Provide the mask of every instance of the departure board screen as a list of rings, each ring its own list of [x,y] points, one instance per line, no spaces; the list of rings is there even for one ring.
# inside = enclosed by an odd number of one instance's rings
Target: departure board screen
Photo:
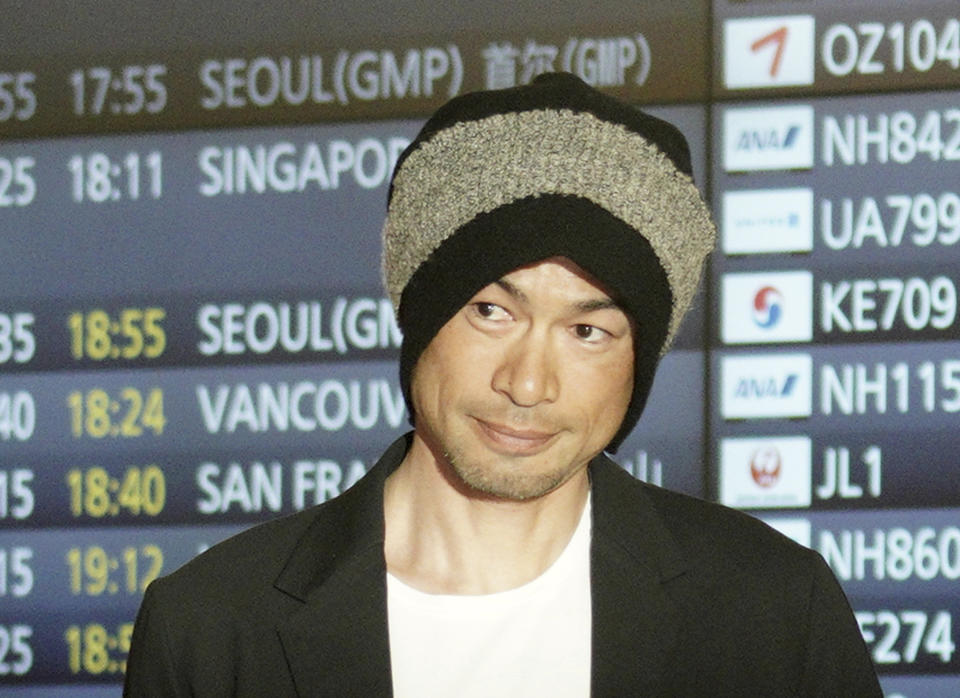
[[[747,511],[822,554],[844,587],[889,697],[960,695],[956,618],[960,612],[960,323],[957,317],[960,231],[960,12],[953,1],[693,0],[621,10],[605,2],[587,19],[564,2],[551,20],[521,2],[513,26],[405,8],[422,21],[414,31],[375,26],[311,41],[267,31],[248,49],[223,37],[181,45],[161,31],[155,47],[123,41],[58,51],[0,50],[0,593],[0,693],[23,696],[119,696],[135,614],[146,586],[220,540],[259,522],[321,504],[354,484],[393,440],[411,428],[396,366],[402,337],[380,277],[380,236],[392,167],[432,110],[457,93],[527,83],[543,71],[566,70],[677,125],[690,142],[696,184],[713,209],[720,236],[695,305],[660,367],[645,414],[613,458],[638,479]],[[42,31],[27,22],[6,32]]]

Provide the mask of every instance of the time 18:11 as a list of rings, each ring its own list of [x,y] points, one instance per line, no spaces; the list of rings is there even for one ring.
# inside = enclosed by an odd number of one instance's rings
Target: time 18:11
[[[121,199],[138,200],[141,195],[141,172],[145,175],[146,194],[155,199],[162,197],[162,154],[158,151],[152,151],[143,158],[143,169],[141,163],[141,154],[134,152],[127,153],[120,161],[115,161],[102,152],[96,152],[85,155],[74,155],[68,162],[68,168],[72,175],[72,199],[78,203],[86,201],[98,203]]]

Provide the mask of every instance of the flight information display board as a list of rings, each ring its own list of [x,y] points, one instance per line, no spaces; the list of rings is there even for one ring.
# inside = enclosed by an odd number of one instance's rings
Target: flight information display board
[[[957,316],[960,221],[960,18],[953,2],[813,2],[803,3],[715,2],[711,188],[721,239],[711,270],[713,305],[709,359],[712,402],[709,430],[719,502],[751,511],[825,557],[844,587],[889,696],[948,696],[960,691],[960,656],[956,653],[960,570],[960,481],[957,458],[960,418],[960,321]]]
[[[135,613],[146,585],[218,541],[258,522],[324,502],[352,485],[409,425],[395,365],[401,337],[379,276],[379,239],[391,168],[430,111],[458,92],[524,83],[546,70],[567,70],[678,125],[690,142],[696,181],[715,213],[721,235],[700,295],[660,369],[645,414],[614,458],[637,478],[749,511],[824,555],[848,594],[889,696],[953,696],[960,690],[960,657],[956,654],[960,568],[960,320],[956,317],[960,228],[960,16],[954,2],[700,1],[638,9],[636,22],[524,26],[510,33],[439,33],[305,45],[282,43],[249,49],[123,51],[75,56],[0,56],[0,536],[0,690],[11,695],[118,695]]]

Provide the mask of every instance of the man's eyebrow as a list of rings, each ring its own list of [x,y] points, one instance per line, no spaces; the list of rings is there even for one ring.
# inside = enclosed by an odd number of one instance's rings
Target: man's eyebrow
[[[608,309],[622,309],[620,305],[612,299],[607,297],[600,297],[577,302],[573,305],[573,309],[578,312],[589,312]],[[521,302],[527,302],[528,298],[523,291],[505,279],[499,279],[495,283],[512,297]]]
[[[528,302],[528,297],[520,289],[505,279],[498,279],[495,283],[516,300],[523,302]]]
[[[579,302],[575,305],[576,309],[582,312],[589,312],[598,310],[613,309],[621,310],[621,306],[616,302],[609,298],[597,298]]]

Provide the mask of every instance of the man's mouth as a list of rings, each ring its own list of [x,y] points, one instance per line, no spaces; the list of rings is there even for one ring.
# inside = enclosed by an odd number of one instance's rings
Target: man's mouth
[[[515,455],[532,455],[539,452],[549,445],[558,432],[554,431],[527,427],[523,428],[513,427],[495,422],[474,418],[481,434],[485,439],[495,450]]]

